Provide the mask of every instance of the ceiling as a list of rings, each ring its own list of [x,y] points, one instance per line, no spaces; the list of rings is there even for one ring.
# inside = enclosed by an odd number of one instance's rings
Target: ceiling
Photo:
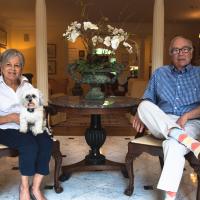
[[[83,0],[87,2],[86,4],[86,12],[85,16],[88,16],[89,19],[93,21],[98,21],[102,17],[108,17],[110,22],[140,22],[144,22],[151,23],[153,16],[153,8],[154,0]],[[35,0],[0,0],[1,9],[0,16],[0,23],[3,23],[7,25],[33,25],[35,22]],[[165,0],[165,21],[174,23],[179,22],[183,22],[200,23],[200,0]],[[47,18],[48,24],[52,25],[64,21],[70,21],[74,20],[79,19],[81,15],[80,0],[46,0],[47,12]]]

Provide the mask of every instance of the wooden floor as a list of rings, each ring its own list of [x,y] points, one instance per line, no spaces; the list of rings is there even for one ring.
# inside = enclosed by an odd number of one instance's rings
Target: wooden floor
[[[85,131],[90,125],[90,117],[91,116],[87,115],[76,116],[78,115],[74,116],[67,117],[65,121],[63,122],[58,123],[52,127],[55,136],[56,135],[63,135],[76,136],[80,136],[84,135]],[[112,136],[134,136],[136,133],[132,127],[132,126],[128,119],[127,115],[113,115],[111,116],[103,115],[101,119],[102,127],[106,130],[106,134]]]

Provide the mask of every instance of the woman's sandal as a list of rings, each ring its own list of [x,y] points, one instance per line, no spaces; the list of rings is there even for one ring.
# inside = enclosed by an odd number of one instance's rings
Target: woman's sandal
[[[37,199],[33,193],[32,188],[32,186],[30,186],[29,189],[31,200],[37,200]]]

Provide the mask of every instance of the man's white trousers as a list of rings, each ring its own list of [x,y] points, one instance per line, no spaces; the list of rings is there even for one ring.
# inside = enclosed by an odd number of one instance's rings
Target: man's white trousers
[[[182,176],[184,168],[185,162],[184,154],[185,156],[190,150],[176,140],[168,136],[169,130],[176,127],[180,128],[176,122],[180,116],[170,115],[165,113],[157,106],[149,101],[142,101],[138,108],[138,115],[141,120],[146,126],[151,133],[153,135],[157,138],[164,139],[163,144],[164,161],[164,165],[157,187],[158,188],[166,191],[177,192]],[[185,133],[189,135],[195,139],[200,139],[200,120],[189,120],[186,124],[184,129]]]

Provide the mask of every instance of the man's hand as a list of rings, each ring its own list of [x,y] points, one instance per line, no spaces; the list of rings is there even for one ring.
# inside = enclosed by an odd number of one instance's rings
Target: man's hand
[[[180,117],[177,121],[176,123],[180,125],[181,128],[185,128],[184,127],[188,120],[195,119],[200,117],[200,106],[197,107],[181,116]]]
[[[145,127],[141,120],[140,120],[138,115],[137,112],[135,116],[133,116],[132,121],[132,125],[133,127],[136,131],[141,133],[144,129]]]
[[[185,125],[186,124],[189,119],[188,120],[188,115],[186,112],[184,115],[180,116],[178,120],[176,122],[183,130]]]

